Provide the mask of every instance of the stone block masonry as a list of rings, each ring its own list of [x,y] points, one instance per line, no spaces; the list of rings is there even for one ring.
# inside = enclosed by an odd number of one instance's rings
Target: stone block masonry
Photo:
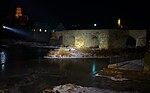
[[[120,48],[124,48],[129,46],[131,45],[127,45],[127,41],[129,37],[131,37],[136,41],[135,46],[135,47],[140,46],[140,47],[144,47],[146,43],[146,30],[126,30],[108,29],[92,29],[88,30],[84,29],[86,30],[71,30],[57,31],[52,33],[52,38],[51,36],[50,42],[52,45],[52,42],[56,44],[55,45],[72,46],[79,48],[89,48],[91,47],[103,49]],[[53,42],[54,41],[56,42]]]

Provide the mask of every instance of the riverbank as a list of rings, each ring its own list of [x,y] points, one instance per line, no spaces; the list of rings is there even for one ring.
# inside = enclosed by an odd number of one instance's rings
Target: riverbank
[[[52,89],[45,89],[41,92],[46,93],[140,93],[136,91],[133,92],[127,91],[125,91],[121,92],[117,91],[102,89],[101,89],[94,87],[85,87],[73,84],[66,84],[62,85],[56,86]]]
[[[113,64],[110,64],[106,67],[108,68],[103,68],[100,72],[95,75],[97,76],[109,78],[116,81],[131,80],[146,80],[150,81],[150,76],[149,74],[145,74],[144,71],[144,59],[136,59],[138,60],[134,60],[122,62]]]
[[[79,49],[73,48],[63,47],[59,47],[61,48],[55,50],[51,50],[47,53],[48,54],[43,57],[46,58],[109,58],[113,57],[112,58],[116,57],[117,58],[124,57],[128,60],[130,60],[142,58],[144,57],[144,49],[141,48],[137,49],[106,49],[106,50],[104,49],[100,50],[102,49],[94,48],[83,48]],[[124,61],[126,60],[123,60],[120,62]]]
[[[143,93],[140,91],[145,91],[145,87],[149,92],[150,87],[148,86],[150,85],[149,81],[144,82],[138,81],[124,80],[126,81],[114,81],[108,78],[102,77],[98,77],[94,76],[97,72],[106,67],[107,67],[108,63],[112,63],[117,62],[123,62],[125,61],[120,61],[120,59],[116,61],[116,58],[109,58],[111,59],[105,58],[94,58],[86,59],[78,58],[80,59],[74,58],[66,59],[64,58],[60,60],[61,59],[55,58],[47,59],[43,59],[43,54],[46,55],[47,51],[44,50],[40,48],[21,48],[15,47],[17,48],[10,48],[6,50],[5,51],[7,60],[6,61],[2,70],[1,69],[0,86],[0,90],[1,90],[5,93],[4,91],[6,91],[10,93],[41,93],[39,92],[45,89],[53,89],[54,87],[61,86],[68,84],[73,84],[77,86],[81,86],[83,88],[81,89],[77,90],[82,93],[83,92],[88,92],[92,93],[92,90],[95,91],[94,88],[95,89],[100,92],[117,93],[120,92],[120,93],[124,92],[135,93],[133,92]],[[85,54],[88,52],[82,52]],[[98,56],[98,53],[95,55]],[[102,57],[106,57],[108,56],[104,56]],[[74,53],[76,53],[75,50]]]

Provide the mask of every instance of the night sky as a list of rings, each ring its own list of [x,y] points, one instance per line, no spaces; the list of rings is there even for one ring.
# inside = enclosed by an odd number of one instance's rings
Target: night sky
[[[148,1],[144,3],[144,0],[96,0],[98,1],[90,0],[1,0],[0,3],[0,19],[1,23],[6,19],[14,16],[16,6],[18,6],[22,7],[22,14],[24,15],[28,15],[30,20],[37,20],[47,22],[51,24],[55,22],[61,22],[64,24],[73,24],[86,25],[84,26],[91,25],[97,23],[101,28],[113,27],[116,25],[118,17],[119,18],[121,18],[124,25],[130,28],[130,27],[139,28],[148,28],[149,24],[150,16]]]

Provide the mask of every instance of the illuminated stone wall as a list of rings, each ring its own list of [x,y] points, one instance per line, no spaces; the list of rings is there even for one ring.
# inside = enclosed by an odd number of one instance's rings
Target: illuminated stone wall
[[[145,47],[146,41],[146,30],[127,30],[129,31],[129,35],[134,38],[136,39],[136,47],[139,46],[143,47],[144,45]]]
[[[88,47],[93,47],[102,49],[117,48],[125,48],[126,46],[126,41],[129,35],[130,36],[131,36],[137,40],[136,44],[140,46],[144,46],[145,45],[146,35],[146,30],[124,30],[108,29],[100,29],[94,30],[90,29],[92,30],[67,30],[55,32],[52,33],[53,38],[55,37],[58,41],[56,43],[60,42],[62,40],[62,41],[61,45],[66,46],[72,46],[80,48],[83,47],[83,48]],[[136,31],[137,31],[135,35],[134,32]],[[62,38],[61,40],[60,38],[61,36]],[[141,41],[138,41],[139,40]]]
[[[80,47],[78,48],[83,47],[83,48],[87,47],[108,48],[108,32],[110,31],[106,30],[67,30],[65,31],[55,32],[51,35],[54,37],[57,37],[58,40],[61,35],[63,37],[63,41],[62,45],[67,46],[71,46]]]
[[[65,35],[64,34],[63,41],[63,45],[68,46],[74,46],[75,41],[75,37],[73,35],[69,34]]]

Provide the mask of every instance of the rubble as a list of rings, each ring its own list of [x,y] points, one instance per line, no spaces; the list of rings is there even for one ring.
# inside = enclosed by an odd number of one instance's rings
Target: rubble
[[[99,73],[98,72],[96,76],[106,77],[111,79],[113,80],[117,80],[115,81],[120,80],[118,81],[122,80],[120,81],[125,80],[130,80],[128,79],[133,80],[148,80],[150,76],[150,75],[146,74],[143,73],[143,69],[144,59],[137,59],[139,60],[134,60],[122,62],[121,63],[109,64],[107,68],[103,68]]]
[[[69,83],[69,84],[60,85],[56,86],[52,89],[44,89],[42,93],[139,93],[137,92],[130,92],[126,91],[122,92],[109,90],[101,89],[93,87],[83,87],[78,85],[72,84]]]

